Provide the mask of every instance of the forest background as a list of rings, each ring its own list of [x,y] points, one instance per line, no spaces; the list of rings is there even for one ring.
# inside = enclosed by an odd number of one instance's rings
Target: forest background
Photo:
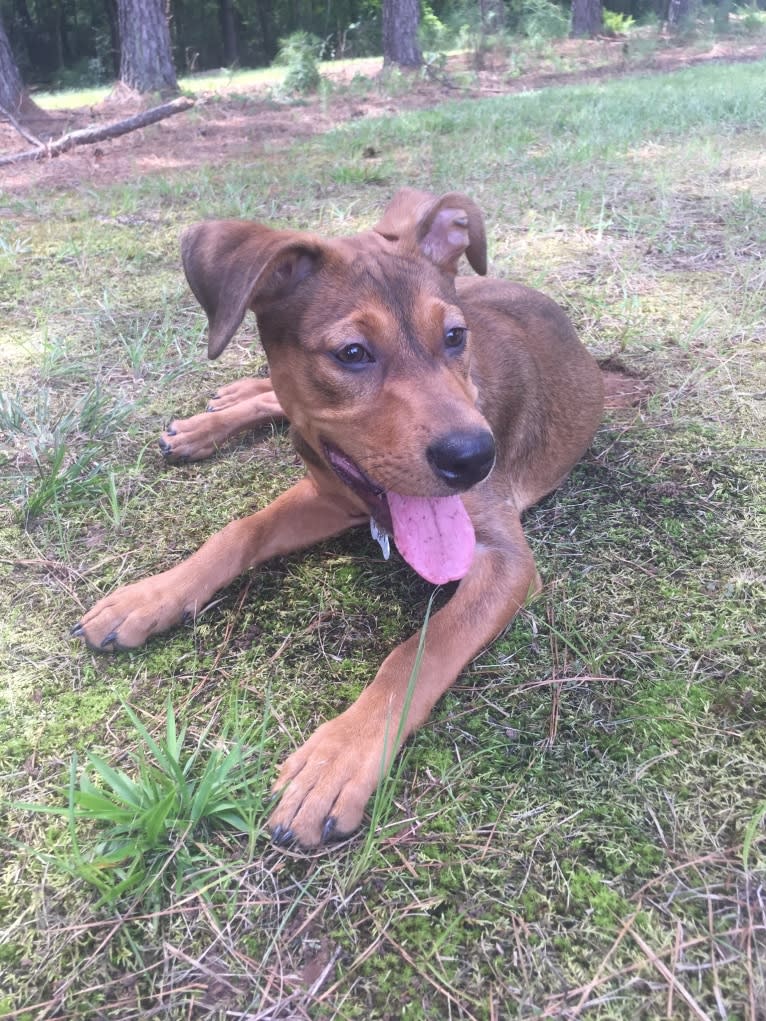
[[[725,31],[739,6],[725,0],[704,7],[689,0],[610,0],[606,10],[600,0],[449,0],[422,0],[408,13],[412,0],[163,0],[172,60],[179,75],[215,68],[258,67],[271,64],[285,49],[284,43],[297,31],[316,59],[327,60],[377,55],[385,51],[383,23],[387,12],[402,22],[405,35],[416,33],[416,48],[394,58],[398,63],[433,63],[436,53],[474,47],[478,34],[487,48],[500,36],[546,38],[621,34],[635,24],[664,24],[682,30],[701,18],[713,22],[717,31]],[[120,17],[148,23],[141,10],[160,6],[160,0],[0,0],[0,19],[25,85],[60,89],[101,85],[120,78]],[[754,0],[739,11],[756,13],[766,7],[766,0]]]

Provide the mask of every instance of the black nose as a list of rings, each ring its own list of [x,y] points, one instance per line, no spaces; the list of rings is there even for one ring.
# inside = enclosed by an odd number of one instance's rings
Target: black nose
[[[453,432],[437,439],[427,449],[427,457],[436,474],[451,487],[459,490],[466,489],[484,479],[492,469],[495,457],[495,445],[493,435],[487,430]]]

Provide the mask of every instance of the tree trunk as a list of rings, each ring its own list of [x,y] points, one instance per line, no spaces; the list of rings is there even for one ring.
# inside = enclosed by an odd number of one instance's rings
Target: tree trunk
[[[237,64],[239,60],[234,6],[232,0],[219,0],[219,13],[222,35],[225,66],[230,67]]]
[[[51,137],[54,129],[50,115],[30,99],[26,92],[1,19],[0,20],[0,117],[4,116],[21,135],[36,145]]]
[[[577,38],[592,38],[600,34],[603,30],[603,17],[601,0],[573,0],[572,7],[571,36]]]
[[[278,49],[275,35],[274,12],[271,0],[258,0],[256,7],[256,12],[261,33],[261,41],[263,53],[267,62],[273,61]]]
[[[139,93],[159,92],[163,94],[174,94],[178,92],[175,70],[173,65],[169,29],[161,0],[118,0],[119,27],[121,44],[120,81]]]
[[[118,19],[118,13],[116,0],[106,0],[105,6],[108,18],[110,46],[109,55],[109,67],[114,80],[119,79],[120,69],[120,43]]]
[[[389,66],[393,63],[405,67],[418,67],[423,63],[417,37],[420,15],[419,0],[382,0],[382,34],[384,66]]]
[[[714,24],[717,31],[726,32],[729,30],[730,22],[731,0],[716,0],[714,15]]]
[[[0,21],[0,106],[16,117],[19,112],[23,103],[24,94],[22,82],[2,21]]]
[[[671,29],[675,30],[685,25],[689,18],[691,7],[690,0],[670,0],[668,11],[668,23]]]
[[[501,32],[504,29],[506,20],[505,13],[505,6],[503,0],[479,0],[479,8],[482,26],[485,31],[489,33]]]

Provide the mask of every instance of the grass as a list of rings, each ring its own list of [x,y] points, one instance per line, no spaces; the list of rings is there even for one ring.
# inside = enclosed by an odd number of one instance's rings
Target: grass
[[[277,86],[284,80],[287,68],[276,64],[269,67],[249,69],[222,68],[216,71],[208,71],[183,76],[178,79],[179,89],[185,93],[235,94]],[[112,90],[112,84],[94,87],[34,92],[35,103],[47,110],[68,109],[97,104],[105,100]],[[369,73],[370,59],[321,61],[318,65],[320,73],[354,73],[359,69],[364,73]],[[378,64],[382,66],[382,58],[378,58]]]
[[[181,896],[197,886],[200,873],[208,877],[212,864],[204,839],[224,826],[253,840],[262,834],[264,808],[268,801],[266,764],[263,759],[267,743],[268,712],[264,715],[257,732],[251,727],[233,743],[227,742],[225,733],[217,740],[227,748],[205,746],[212,720],[196,739],[194,749],[188,752],[186,727],[179,731],[171,702],[167,702],[164,739],[155,740],[132,709],[125,707],[139,751],[128,753],[133,775],[115,768],[94,753],[87,753],[88,770],[79,771],[76,755],[71,762],[67,808],[50,805],[19,805],[15,807],[66,817],[69,827],[72,853],[43,860],[97,889],[101,895],[95,906],[113,908],[126,897],[145,908],[152,904],[165,905],[168,889]],[[78,823],[84,820],[99,824],[99,840],[85,854],[81,846]]]
[[[354,123],[294,148],[165,178],[148,175],[125,184],[2,197],[15,216],[0,223],[2,288],[0,518],[0,1018],[276,1017],[353,1018],[762,1018],[766,996],[763,775],[766,756],[763,397],[765,189],[764,64],[758,62],[525,94]],[[178,560],[233,516],[265,504],[301,473],[282,430],[247,437],[211,462],[165,470],[155,440],[170,415],[193,412],[217,385],[263,366],[250,327],[215,365],[204,364],[203,319],[181,280],[177,240],[183,226],[207,215],[244,216],[342,234],[373,223],[391,191],[405,183],[435,191],[461,189],[476,197],[487,217],[493,272],[536,284],[565,305],[591,349],[650,381],[653,393],[644,408],[611,412],[586,458],[560,490],[528,514],[525,527],[547,586],[507,632],[468,669],[405,751],[399,777],[375,827],[327,853],[301,856],[214,827],[182,846],[195,860],[192,883],[166,883],[162,899],[98,904],[99,892],[53,863],[72,849],[67,791],[73,755],[136,778],[139,736],[121,708],[125,702],[154,741],[167,734],[169,701],[191,748],[266,750],[265,787],[274,762],[362,690],[391,646],[421,626],[431,591],[394,556],[386,565],[363,532],[277,562],[234,585],[199,621],[124,657],[99,657],[66,640],[67,629],[101,592]],[[84,850],[100,838],[83,819],[76,830]],[[28,812],[17,803],[44,804],[64,814]]]

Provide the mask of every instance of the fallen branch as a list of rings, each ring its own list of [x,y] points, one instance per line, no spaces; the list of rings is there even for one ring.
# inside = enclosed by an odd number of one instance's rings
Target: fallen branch
[[[14,129],[28,141],[35,145],[37,149],[44,148],[45,143],[39,138],[31,132],[22,124],[18,120],[8,109],[0,105],[0,116],[5,117]]]
[[[149,125],[195,106],[195,101],[186,97],[181,97],[128,118],[106,125],[75,130],[36,148],[0,158],[0,166],[58,156],[77,146],[91,144],[116,137]]]

